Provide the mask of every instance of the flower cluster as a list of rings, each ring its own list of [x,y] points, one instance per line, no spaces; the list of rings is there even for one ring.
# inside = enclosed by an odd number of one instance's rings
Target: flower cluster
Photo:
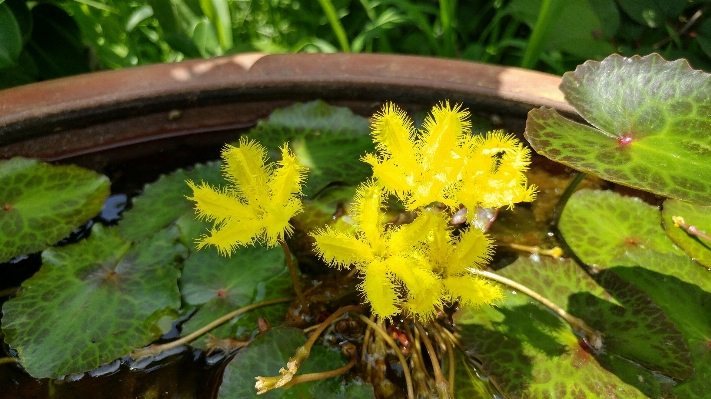
[[[433,318],[444,305],[458,300],[464,306],[492,303],[502,297],[501,289],[474,274],[469,269],[481,267],[490,260],[491,242],[479,229],[469,228],[454,237],[445,212],[433,212],[424,207],[438,202],[453,211],[463,205],[467,208],[512,206],[517,202],[534,200],[536,186],[528,186],[524,173],[530,162],[530,152],[512,136],[497,132],[482,136],[471,136],[468,112],[444,103],[435,107],[425,121],[421,133],[415,130],[412,122],[403,111],[392,104],[387,104],[380,113],[375,115],[372,131],[378,155],[368,154],[362,159],[373,166],[373,179],[359,187],[353,208],[356,231],[352,234],[326,228],[313,232],[316,252],[327,262],[339,268],[355,266],[363,279],[359,288],[375,314],[383,318],[392,318],[403,310],[416,319],[427,320]],[[409,210],[418,212],[413,223],[397,226],[386,226],[382,212],[385,197],[390,194],[397,196]]]
[[[229,255],[240,246],[250,245],[257,241],[261,241],[269,247],[274,246],[293,230],[289,222],[292,217],[302,211],[301,188],[307,170],[285,144],[281,149],[282,160],[276,163],[267,163],[266,150],[262,145],[242,137],[237,148],[227,144],[222,151],[223,165],[223,175],[232,184],[225,188],[215,188],[204,182],[197,184],[191,181],[186,181],[193,191],[193,196],[187,198],[195,202],[195,209],[199,219],[210,221],[214,223],[209,235],[204,235],[196,242],[199,249],[208,245],[215,245],[222,255]]]
[[[468,268],[481,266],[489,260],[491,242],[480,230],[472,228],[461,233],[457,239],[453,238],[444,213],[422,210],[412,223],[386,229],[382,208],[386,194],[374,181],[360,185],[353,207],[356,233],[344,233],[328,227],[314,232],[316,250],[323,259],[339,268],[355,265],[363,279],[359,287],[367,302],[371,303],[373,313],[385,318],[390,318],[400,313],[402,307],[412,316],[422,320],[432,319],[445,304],[459,300],[464,305],[491,303],[502,296],[499,288],[468,272]]]
[[[422,132],[416,132],[411,119],[403,111],[393,104],[387,104],[380,113],[375,115],[372,132],[378,154],[368,154],[362,159],[373,167],[373,175],[385,190],[397,196],[410,211],[437,201],[453,209],[463,205],[468,209],[485,208],[511,207],[514,203],[532,201],[535,196],[535,186],[527,186],[525,173],[530,163],[530,151],[511,135],[498,131],[485,135],[470,135],[469,113],[458,105],[452,107],[446,102],[435,107],[425,120]],[[470,212],[469,222],[474,215]]]

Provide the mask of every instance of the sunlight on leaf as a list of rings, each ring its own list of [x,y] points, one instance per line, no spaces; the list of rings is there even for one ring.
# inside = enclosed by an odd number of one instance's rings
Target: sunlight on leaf
[[[110,183],[106,177],[95,172],[75,166],[55,166],[35,160],[20,158],[15,158],[0,162],[0,237],[0,264],[16,256],[40,251],[57,242],[98,214],[110,192]]]
[[[657,53],[643,57],[624,58],[618,55],[611,55],[601,62],[589,61],[564,75],[560,88],[567,100],[592,127],[565,119],[552,109],[544,108],[529,111],[525,136],[539,154],[579,170],[597,175],[604,179],[671,197],[706,205],[711,203],[711,137],[708,133],[711,128],[711,75],[691,69],[685,60],[666,62]]]
[[[580,259],[586,263],[601,268],[606,267],[610,261],[628,252],[652,249],[663,253],[667,252],[683,254],[666,235],[661,225],[661,214],[658,208],[647,204],[638,198],[625,197],[610,191],[602,191],[580,190],[571,197],[564,210],[559,223],[559,228],[566,242]]]
[[[667,199],[663,205],[662,216],[667,235],[692,258],[701,264],[707,267],[711,267],[711,241],[695,236],[691,235],[681,228],[674,225],[673,216],[682,216],[687,224],[695,226],[700,230],[706,233],[711,233],[711,206],[705,206],[697,205],[682,201],[671,199]]]

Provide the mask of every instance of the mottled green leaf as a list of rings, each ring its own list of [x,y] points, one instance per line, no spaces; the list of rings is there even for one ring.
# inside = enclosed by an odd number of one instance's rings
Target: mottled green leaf
[[[677,397],[687,399],[706,398],[711,390],[711,352],[708,347],[711,340],[711,314],[708,310],[711,306],[711,277],[706,269],[700,267],[687,257],[670,254],[661,254],[649,251],[626,255],[614,263],[619,266],[611,268],[614,272],[643,289],[664,309],[669,317],[680,329],[690,350],[694,369],[693,378],[679,384],[672,390]]]
[[[180,169],[168,175],[161,176],[156,182],[148,184],[144,187],[142,194],[133,199],[131,209],[123,213],[123,219],[119,226],[121,236],[132,241],[138,241],[151,236],[174,222],[184,215],[189,215],[194,218],[193,203],[185,198],[192,195],[192,191],[185,181],[192,180],[197,183],[204,181],[214,185],[224,185],[219,162],[211,162],[204,165],[199,164],[189,171]]]
[[[650,371],[661,373],[679,379],[689,378],[693,373],[689,352],[684,342],[682,334],[667,317],[662,309],[653,302],[649,295],[612,273],[600,273],[594,280],[572,261],[559,261],[547,258],[536,261],[521,258],[498,272],[502,275],[515,280],[539,293],[572,314],[583,319],[588,325],[604,334],[604,356],[597,359],[600,365],[617,373],[633,370],[634,376],[624,381],[651,396],[659,398],[659,392],[670,387],[660,387]],[[646,374],[650,377],[641,382],[636,376]]]
[[[307,103],[298,103],[286,108],[274,111],[268,119],[261,121],[249,135],[267,147],[272,161],[280,158],[278,148],[288,141],[291,148],[303,163],[309,167],[308,177],[303,191],[306,196],[312,196],[331,182],[343,182],[355,186],[372,174],[370,166],[358,160],[365,152],[374,150],[367,119],[354,114],[347,108],[330,106],[321,100]]]
[[[177,282],[179,272],[174,264],[176,256],[183,255],[184,247],[176,243],[178,228],[166,229],[152,238],[133,245],[119,237],[115,228],[109,229],[96,224],[89,238],[72,245],[48,249],[43,254],[43,265],[37,273],[23,283],[18,295],[3,305],[3,328],[6,342],[17,351],[25,369],[35,378],[55,377],[89,370],[129,354],[135,348],[144,346],[162,335],[160,325],[164,325],[162,318],[172,319],[180,304]]]
[[[711,206],[705,206],[697,205],[682,201],[671,199],[667,199],[663,205],[662,216],[667,235],[692,258],[706,267],[711,267],[711,241],[699,237],[688,233],[683,229],[674,225],[673,216],[680,216],[684,218],[685,223],[695,227],[707,234],[711,234]]]
[[[628,252],[652,249],[663,253],[668,252],[682,254],[665,233],[661,225],[661,214],[658,208],[647,204],[638,198],[622,196],[610,191],[602,191],[580,190],[573,195],[567,203],[559,222],[559,228],[566,242],[580,259],[588,264],[603,268],[612,260]]]
[[[469,352],[481,360],[491,379],[511,398],[554,398],[558,399],[577,398],[645,398],[643,394],[600,366],[592,355],[584,349],[578,338],[563,321],[537,305],[524,295],[505,290],[505,300],[496,307],[484,306],[480,309],[465,308],[454,314],[455,323],[459,326],[462,342]]]
[[[711,203],[711,137],[708,133],[711,128],[711,80],[708,74],[692,70],[684,59],[668,63],[655,53],[644,57],[625,58],[618,55],[611,55],[601,62],[589,61],[564,75],[561,87],[567,100],[594,128],[564,118],[551,109],[543,108],[529,111],[525,136],[536,151],[542,155],[582,171],[595,174],[605,179],[659,194],[707,205]]]
[[[105,176],[76,166],[54,166],[35,160],[20,158],[15,158],[5,161],[0,161],[0,264],[15,256],[40,251],[57,242],[98,214],[109,194],[110,183]]]
[[[180,279],[181,293],[186,304],[200,307],[183,326],[181,334],[186,335],[223,316],[237,309],[259,301],[294,295],[291,280],[286,267],[284,254],[281,248],[266,249],[260,246],[241,248],[230,257],[220,256],[215,249],[211,248],[195,252],[185,261],[183,273]],[[220,338],[230,338],[235,337],[247,339],[256,328],[256,319],[263,316],[274,325],[283,322],[288,304],[277,304],[256,309],[236,317],[229,322],[212,331],[211,334]],[[193,342],[196,347],[204,348],[204,340]]]
[[[307,341],[302,329],[276,327],[255,338],[248,346],[241,350],[226,367],[217,399],[267,398],[367,398],[375,398],[371,384],[341,383],[342,377],[337,377],[295,385],[288,389],[275,389],[259,396],[256,395],[255,376],[278,376],[280,368],[284,368],[289,358],[294,355],[296,349]],[[331,350],[317,344],[312,349],[309,357],[301,366],[297,375],[332,370],[343,366],[347,363],[343,355],[336,351]]]

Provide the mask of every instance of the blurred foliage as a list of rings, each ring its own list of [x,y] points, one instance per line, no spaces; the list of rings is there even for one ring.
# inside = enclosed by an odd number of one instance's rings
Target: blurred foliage
[[[711,0],[497,0],[475,1],[439,0],[190,0],[0,0],[0,88],[91,71],[252,51],[271,53],[344,51],[411,54],[456,58],[496,64],[521,66],[561,74],[588,59],[601,59],[614,52],[624,55],[659,53],[667,59],[687,58],[694,68],[711,70]]]

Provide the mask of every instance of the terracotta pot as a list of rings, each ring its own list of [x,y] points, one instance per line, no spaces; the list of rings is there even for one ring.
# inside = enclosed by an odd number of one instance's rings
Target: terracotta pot
[[[560,77],[522,69],[451,60],[408,56],[364,54],[293,54],[277,55],[244,54],[207,60],[192,60],[179,63],[154,65],[69,77],[0,91],[0,159],[20,155],[52,160],[61,160],[103,150],[131,147],[144,149],[167,138],[197,136],[204,132],[217,132],[249,127],[276,108],[295,101],[306,101],[319,98],[332,103],[346,105],[366,115],[386,100],[407,104],[432,104],[443,99],[459,102],[472,109],[523,116],[533,107],[545,105],[567,113],[573,113],[558,89]]]

